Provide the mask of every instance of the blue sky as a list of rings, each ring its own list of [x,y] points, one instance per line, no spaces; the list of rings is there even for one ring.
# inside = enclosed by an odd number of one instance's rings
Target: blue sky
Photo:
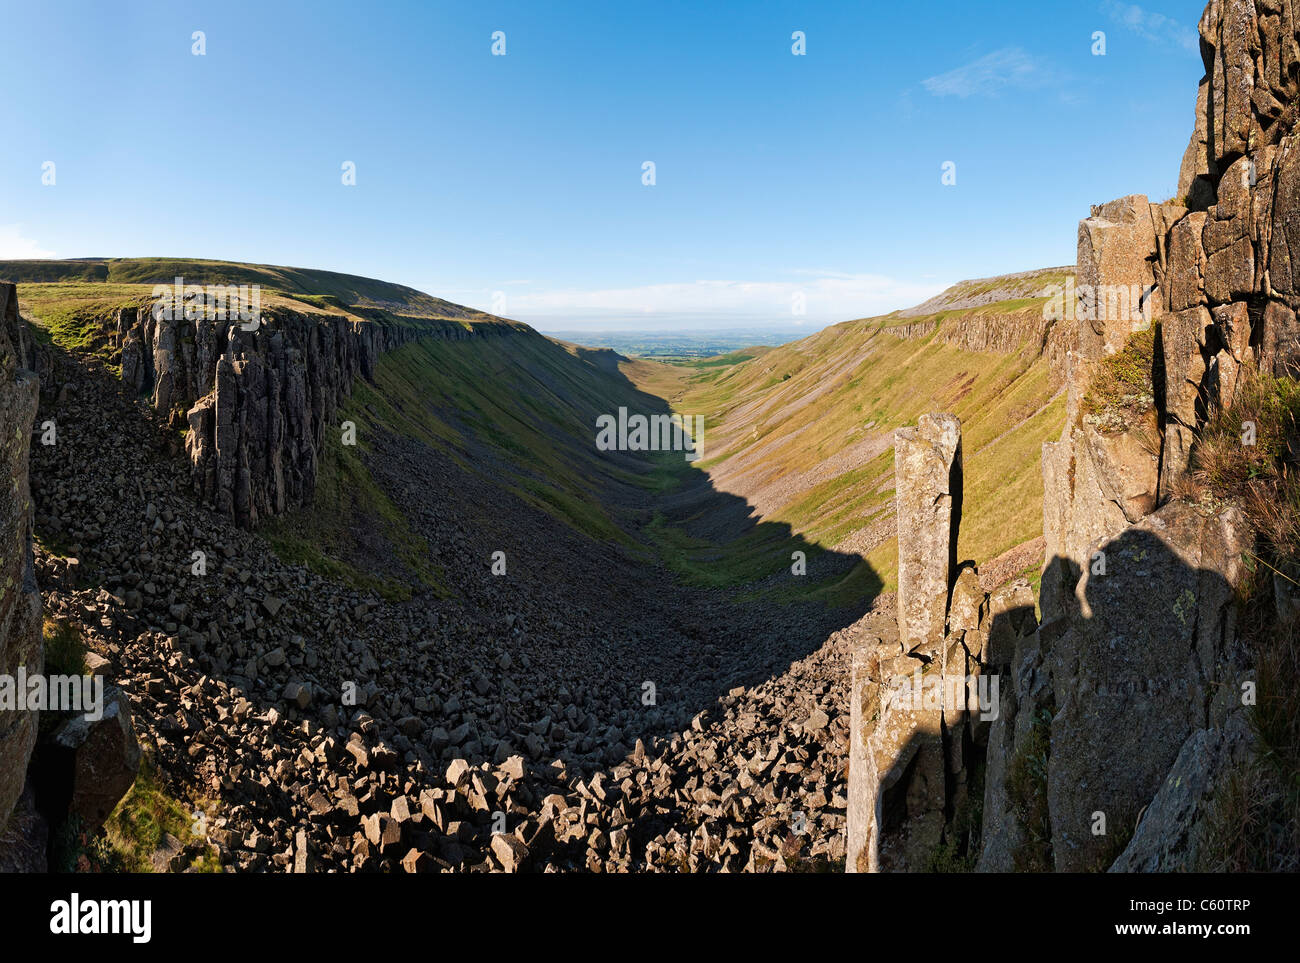
[[[324,268],[392,280],[550,329],[659,329],[795,323],[808,327],[907,307],[955,280],[1074,262],[1076,222],[1092,205],[1130,192],[1171,197],[1191,127],[1201,65],[1195,31],[1202,0],[1082,0],[926,3],[531,3],[25,2],[4,1],[5,51],[0,60],[0,257],[191,256]],[[1094,31],[1106,32],[1106,55],[1092,55]],[[356,164],[356,185],[342,185],[343,162]],[[505,33],[505,56],[492,55],[494,30]],[[806,36],[806,55],[791,54],[795,30]],[[192,54],[194,30],[205,33],[205,55]],[[944,163],[955,163],[956,185],[941,183]],[[655,163],[655,185],[642,184],[645,161]],[[55,184],[41,184],[46,161],[54,161]]]

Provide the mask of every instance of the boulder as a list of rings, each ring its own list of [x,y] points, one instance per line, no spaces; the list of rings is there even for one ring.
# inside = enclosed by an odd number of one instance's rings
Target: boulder
[[[116,687],[107,687],[104,692],[103,717],[93,722],[79,715],[64,722],[52,736],[52,750],[59,754],[55,766],[71,768],[70,815],[78,817],[82,831],[91,832],[99,828],[133,784],[140,766],[141,754],[132,723],[129,704],[124,693]]]
[[[510,873],[517,872],[525,866],[529,857],[528,847],[521,841],[513,836],[503,833],[495,833],[491,839],[491,850],[505,872]]]

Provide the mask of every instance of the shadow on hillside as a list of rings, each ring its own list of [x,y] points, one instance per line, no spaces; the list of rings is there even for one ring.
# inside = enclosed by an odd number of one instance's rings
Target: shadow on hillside
[[[1104,569],[1084,571],[1069,559],[1054,557],[1044,572],[1042,598],[1051,620],[1038,625],[1031,607],[1014,608],[994,618],[987,637],[1000,697],[997,716],[986,729],[945,726],[911,736],[877,786],[878,837],[869,841],[858,864],[859,871],[972,871],[1007,872],[1101,872],[1111,867],[1136,837],[1135,857],[1116,867],[1119,871],[1187,870],[1189,819],[1204,813],[1152,805],[1156,793],[1185,784],[1202,787],[1226,758],[1195,741],[1202,731],[1216,727],[1241,706],[1242,683],[1249,675],[1251,641],[1239,637],[1233,589],[1219,568],[1190,566],[1172,544],[1214,544],[1193,509],[1170,504],[1156,531],[1130,527],[1097,548]],[[1002,792],[986,795],[985,780],[994,777]],[[957,774],[945,761],[955,758],[965,763]],[[1170,776],[1177,759],[1180,776]]]
[[[373,445],[367,467],[410,516],[453,580],[467,618],[477,618],[507,652],[546,649],[539,661],[552,672],[535,671],[528,677],[562,713],[584,686],[597,689],[596,709],[582,730],[599,735],[614,726],[625,750],[638,739],[681,728],[736,686],[752,686],[785,671],[790,664],[818,650],[834,632],[855,623],[870,607],[882,583],[861,557],[822,549],[793,532],[788,524],[760,520],[745,499],[715,489],[707,474],[690,466],[681,451],[655,457],[635,452],[598,452],[606,476],[591,479],[600,492],[599,502],[580,506],[630,531],[631,539],[592,540],[558,519],[577,510],[546,478],[537,478],[536,501],[561,507],[550,513],[520,498],[496,472],[503,463],[502,451],[474,438],[464,472],[437,449],[387,433]],[[542,425],[555,457],[586,472],[582,459],[595,449],[596,417],[627,406],[629,414],[669,415],[668,402],[638,389],[618,368],[619,356],[612,351],[578,348],[575,358],[608,379],[609,412],[587,403],[562,426]],[[507,577],[493,577],[486,560],[498,550],[509,560]],[[549,340],[540,350],[571,366],[575,356]],[[642,704],[646,683],[654,683],[655,705]],[[565,652],[597,664],[564,665]],[[801,559],[807,574],[792,573]],[[691,533],[708,530],[708,541]]]
[[[670,473],[638,453],[610,452],[598,503],[576,505],[541,476],[529,501],[502,471],[508,452],[472,435],[466,453],[374,429],[363,461],[447,573],[455,597],[381,604],[375,616],[341,618],[328,634],[305,640],[324,654],[344,651],[343,641],[363,636],[381,664],[371,681],[348,668],[358,685],[387,679],[365,710],[376,718],[380,736],[410,758],[421,757],[436,782],[453,757],[489,763],[503,751],[523,754],[537,773],[561,758],[571,768],[589,772],[617,764],[637,741],[680,730],[737,686],[752,686],[786,671],[868,610],[881,584],[859,557],[818,549],[781,524],[760,521],[745,500],[714,489],[704,473],[685,468]],[[75,615],[74,594],[90,577],[122,594],[141,578],[132,559],[145,549],[146,507],[156,492],[126,483],[114,501],[112,525],[94,518],[114,486],[157,465],[158,493],[175,494],[194,503],[188,524],[256,559],[249,537],[194,500],[179,441],[130,400],[110,370],[50,347],[42,378],[41,415],[60,420],[59,453],[34,452],[33,471],[39,515],[60,517],[61,528],[103,532],[102,558],[86,544],[79,579],[51,572],[42,588],[60,594],[67,613]],[[283,668],[252,679],[240,672],[249,651],[270,646],[261,628],[222,629],[225,644],[237,644],[239,657],[226,666],[196,649],[197,660],[172,664],[164,652],[140,654],[145,633],[169,634],[168,600],[160,593],[135,612],[111,600],[111,643],[135,648],[127,689],[136,712],[159,739],[160,768],[192,779],[201,792],[290,820],[303,808],[292,787],[272,776],[259,783],[252,768],[223,788],[227,773],[207,771],[188,752],[204,742],[176,731],[178,687],[217,680],[237,685],[259,720],[274,709],[287,727],[308,719],[321,726],[340,683],[333,670],[293,669],[319,695],[305,711],[285,704]],[[582,400],[571,424],[538,422],[521,397],[518,414],[555,445],[550,456],[585,471],[590,458],[573,439],[594,445],[596,400]],[[608,381],[608,399],[645,415],[669,414],[666,402],[636,389],[606,352],[581,351],[576,363],[593,365]],[[462,704],[461,712],[426,712],[422,734],[399,732],[387,709],[393,685]],[[223,600],[247,595],[237,565],[221,565],[206,574],[203,603],[215,613]],[[714,546],[678,545],[675,533],[703,518],[727,520]],[[856,566],[861,593],[844,606],[826,606],[816,590],[846,578]],[[394,680],[386,663],[408,664],[411,640],[433,641],[425,672]],[[562,520],[575,515],[627,527],[631,537],[590,538]],[[71,498],[67,466],[92,466],[96,483]],[[659,564],[661,552],[688,562],[695,584],[685,584]],[[575,358],[550,341],[540,349],[562,375]],[[430,740],[430,731],[470,727],[459,748]],[[350,709],[337,705],[341,739],[357,729]],[[301,614],[280,617],[268,639],[285,635]],[[490,561],[497,551],[510,560],[506,576],[493,576]],[[165,682],[157,695],[141,683],[151,673]],[[794,552],[806,556],[806,575],[793,575]],[[665,486],[679,474],[691,482],[677,491]],[[225,731],[215,719],[195,717],[203,727]]]

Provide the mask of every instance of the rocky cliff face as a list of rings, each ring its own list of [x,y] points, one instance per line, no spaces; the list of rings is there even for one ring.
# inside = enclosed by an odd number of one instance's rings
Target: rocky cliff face
[[[0,284],[0,675],[15,676],[21,666],[29,673],[40,673],[43,668],[41,639],[40,596],[34,576],[28,466],[32,427],[38,400],[37,376],[28,369],[31,347],[25,329],[18,318],[16,290],[12,284]],[[35,712],[0,709],[0,836],[25,786],[27,766],[37,737]]]
[[[356,377],[371,378],[380,354],[420,338],[458,339],[509,335],[518,329],[502,322],[469,326],[453,321],[422,320],[408,325],[387,324],[344,317],[300,313],[283,309],[263,310],[260,323],[251,332],[237,321],[161,320],[148,308],[124,308],[118,313],[117,337],[122,357],[122,379],[176,427],[188,427],[185,445],[196,492],[243,527],[253,527],[258,521],[309,503],[316,486],[318,459],[327,430],[339,430],[336,414]]]
[[[853,738],[850,778],[850,855],[865,852],[857,868],[927,869],[944,847],[963,846],[953,747],[985,755],[983,821],[977,851],[979,870],[1185,870],[1197,868],[1215,790],[1251,749],[1247,706],[1252,662],[1238,631],[1238,597],[1256,536],[1243,512],[1230,502],[1209,507],[1182,497],[1200,434],[1214,414],[1228,409],[1250,368],[1278,378],[1300,374],[1300,140],[1295,131],[1300,83],[1300,6],[1281,0],[1211,0],[1199,24],[1206,75],[1199,86],[1195,129],[1182,165],[1181,203],[1156,205],[1136,194],[1095,207],[1078,229],[1077,302],[1060,331],[1068,412],[1066,430],[1043,450],[1045,561],[1037,626],[1021,598],[983,599],[951,581],[946,598],[918,575],[907,589],[933,595],[947,622],[930,621],[925,646],[887,644],[888,659],[865,650],[855,655]],[[900,717],[884,694],[901,656],[942,672],[958,622],[970,622],[987,646],[963,646],[966,670],[1000,677],[999,711],[986,735],[975,725],[958,741],[945,711]],[[920,476],[900,500],[947,496]],[[874,791],[876,810],[853,794]],[[934,545],[934,566],[946,548]]]
[[[1300,304],[1291,251],[1300,195],[1294,182],[1300,158],[1294,127],[1299,63],[1296,10],[1279,0],[1212,0],[1199,23],[1206,74],[1198,90],[1196,125],[1182,167],[1180,191],[1188,205],[1153,205],[1135,195],[1096,207],[1079,228],[1078,283],[1101,291],[1136,286],[1150,293],[1155,334],[1130,313],[1084,312],[1072,329],[1068,369],[1069,419],[1061,440],[1044,447],[1046,564],[1041,595],[1043,627],[1006,668],[1016,683],[989,749],[1007,770],[1031,753],[1046,754],[1046,770],[1035,784],[1015,787],[1039,808],[1036,825],[1007,800],[1007,779],[990,778],[985,811],[1004,831],[987,834],[981,869],[1019,868],[1176,870],[1193,868],[1215,783],[1245,751],[1250,739],[1242,695],[1250,665],[1237,634],[1235,592],[1245,579],[1243,556],[1255,538],[1240,510],[1230,505],[1211,512],[1177,498],[1200,431],[1214,412],[1230,406],[1246,365],[1280,377],[1300,370],[1295,310]],[[1122,418],[1098,409],[1105,368],[1127,352],[1151,370],[1150,397],[1129,403]]]
[[[1056,322],[1046,319],[1041,307],[1036,305],[1012,311],[993,311],[942,319],[921,319],[904,324],[893,325],[887,328],[888,333],[901,338],[913,340],[924,339],[937,334],[939,341],[967,351],[1012,354],[1028,345],[1036,348],[1040,353],[1051,350]]]
[[[1029,350],[1034,358],[1045,355],[1054,389],[1064,384],[1072,325],[1064,320],[1064,298],[1074,296],[1074,267],[1061,267],[960,282],[928,301],[890,317],[884,331],[893,336],[908,340],[934,339],[968,352],[1006,354]]]

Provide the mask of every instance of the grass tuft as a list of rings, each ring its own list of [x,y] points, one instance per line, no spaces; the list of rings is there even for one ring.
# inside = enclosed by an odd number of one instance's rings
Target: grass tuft
[[[1155,408],[1155,398],[1160,391],[1163,378],[1163,364],[1159,347],[1159,324],[1133,334],[1121,350],[1098,363],[1082,402],[1082,412],[1089,422],[1104,432],[1120,432],[1139,425]]]
[[[1300,557],[1300,384],[1288,378],[1275,378],[1245,366],[1231,408],[1214,412],[1193,449],[1190,483],[1178,494],[1194,499],[1238,500],[1261,540],[1266,563],[1288,573]]]
[[[154,872],[153,857],[169,834],[184,846],[207,841],[196,829],[201,824],[194,814],[204,807],[184,802],[167,791],[147,751],[135,782],[105,823],[105,835],[117,866],[125,872]],[[191,863],[191,868],[199,872],[221,872],[221,867],[214,854],[208,853]]]
[[[43,637],[45,657],[45,670],[47,675],[78,675],[86,673],[85,657],[88,650],[78,625],[67,620],[46,618],[43,624]]]
[[[1013,759],[1008,771],[1007,788],[1011,811],[1023,832],[1023,840],[1012,855],[1015,872],[1051,872],[1053,868],[1050,819],[1047,794],[1048,762],[1050,747],[1050,728],[1055,709],[1044,707],[1034,718],[1026,740]]]
[[[1300,866],[1300,630],[1294,617],[1286,618],[1277,593],[1294,594],[1300,575],[1300,384],[1245,367],[1230,408],[1215,410],[1192,451],[1192,470],[1177,494],[1208,506],[1239,503],[1256,535],[1255,551],[1246,559],[1249,574],[1238,593],[1241,612],[1241,636],[1252,650],[1257,689],[1249,720],[1255,737],[1252,758],[1232,772],[1217,786],[1198,859],[1204,871],[1296,871]]]

